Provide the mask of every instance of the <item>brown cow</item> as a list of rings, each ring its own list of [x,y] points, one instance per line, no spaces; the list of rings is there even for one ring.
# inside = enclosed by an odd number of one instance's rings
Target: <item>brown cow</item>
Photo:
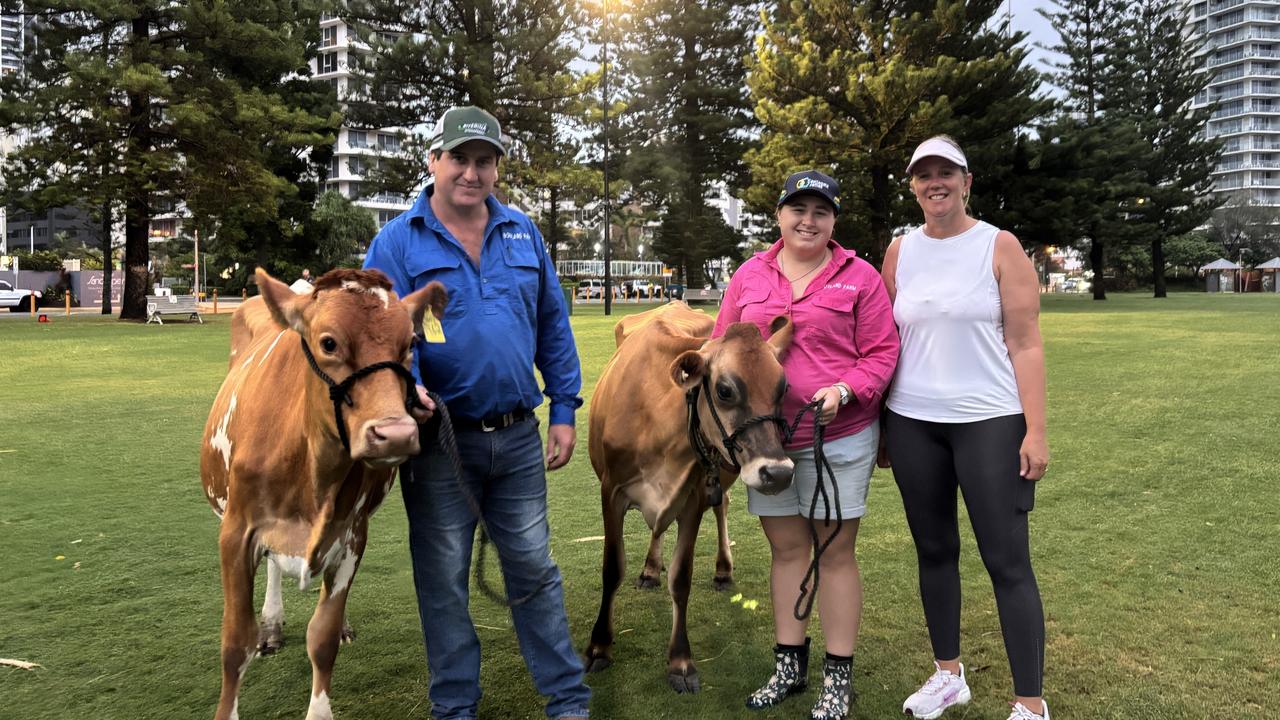
[[[341,636],[348,590],[365,548],[369,517],[390,491],[395,466],[419,451],[417,424],[406,410],[414,386],[409,371],[411,338],[427,307],[440,318],[446,301],[445,289],[435,282],[401,300],[392,292],[390,282],[377,271],[335,270],[320,278],[313,293],[298,295],[259,268],[256,275],[262,299],[245,303],[233,317],[231,368],[211,409],[202,444],[201,471],[205,492],[221,523],[219,540],[224,604],[221,645],[222,687],[215,720],[228,720],[237,717],[238,690],[246,667],[259,650],[259,631],[253,612],[253,586],[258,562],[269,553],[269,586],[280,571],[299,577],[301,588],[322,577],[320,598],[305,635],[314,673],[307,720],[330,720],[330,682]],[[278,591],[273,609],[270,594],[263,615],[268,622],[279,617]],[[270,645],[272,628],[264,626],[264,644]]]
[[[697,387],[710,390],[699,394],[696,408],[704,444],[740,463],[743,482],[763,492],[777,492],[789,486],[794,465],[784,452],[779,426],[771,422],[747,424],[748,419],[778,415],[786,382],[778,358],[790,344],[794,327],[788,318],[776,318],[768,343],[752,323],[734,323],[720,339],[708,341],[706,318],[681,303],[671,303],[623,321],[615,330],[620,345],[603,372],[593,394],[590,412],[589,454],[600,483],[605,532],[602,602],[586,654],[588,670],[597,671],[610,666],[613,638],[612,603],[624,571],[623,519],[628,508],[638,508],[655,536],[660,536],[675,520],[679,526],[669,574],[669,586],[673,601],[673,627],[668,649],[668,681],[677,692],[698,692],[700,686],[687,635],[686,622],[694,546],[707,499],[705,472],[689,437],[686,394]],[[737,433],[737,453],[728,451],[713,412],[729,433]]]

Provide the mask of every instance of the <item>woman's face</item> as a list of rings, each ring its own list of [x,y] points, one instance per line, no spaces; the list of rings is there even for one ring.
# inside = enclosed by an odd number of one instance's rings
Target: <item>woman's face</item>
[[[826,246],[832,235],[836,217],[834,209],[830,203],[819,197],[808,195],[802,195],[792,199],[776,211],[784,245],[796,251],[805,252],[819,251]]]
[[[965,172],[964,169],[948,160],[938,157],[927,157],[917,162],[912,171],[910,182],[914,194],[927,219],[944,217],[953,213],[965,214],[965,203],[972,181],[972,175]]]

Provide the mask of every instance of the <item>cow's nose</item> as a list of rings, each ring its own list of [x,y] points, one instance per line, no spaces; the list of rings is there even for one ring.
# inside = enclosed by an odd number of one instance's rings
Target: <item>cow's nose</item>
[[[793,479],[794,465],[790,463],[765,464],[759,469],[760,491],[766,494],[775,494],[789,487]]]
[[[408,415],[401,418],[390,418],[367,425],[365,437],[370,456],[377,457],[413,455],[418,451],[418,425]]]

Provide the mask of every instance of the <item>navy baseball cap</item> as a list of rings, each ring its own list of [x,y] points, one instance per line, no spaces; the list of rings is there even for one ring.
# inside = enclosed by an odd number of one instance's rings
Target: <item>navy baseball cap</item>
[[[839,196],[840,188],[838,181],[831,177],[816,170],[807,170],[792,174],[787,180],[777,202],[777,207],[780,207],[795,197],[802,195],[813,195],[828,201],[834,208],[837,215],[841,208]]]

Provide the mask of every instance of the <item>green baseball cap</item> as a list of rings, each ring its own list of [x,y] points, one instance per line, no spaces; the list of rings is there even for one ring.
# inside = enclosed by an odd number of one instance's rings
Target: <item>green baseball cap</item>
[[[439,118],[434,129],[430,149],[448,151],[472,140],[481,140],[490,143],[498,150],[499,154],[505,156],[507,149],[502,139],[500,123],[493,115],[476,106],[452,107]]]

